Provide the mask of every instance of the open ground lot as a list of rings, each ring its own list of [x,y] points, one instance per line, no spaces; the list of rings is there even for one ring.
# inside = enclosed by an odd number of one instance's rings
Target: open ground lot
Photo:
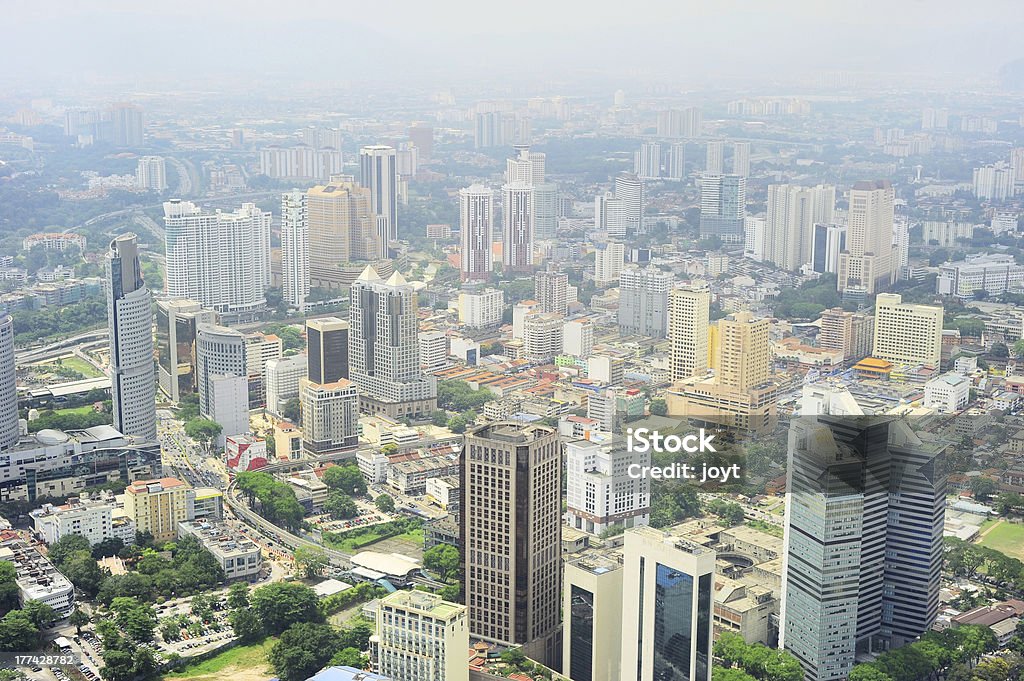
[[[983,546],[994,549],[1014,558],[1024,560],[1024,524],[1019,524],[1004,522],[999,522],[990,526],[982,528],[982,535],[977,543]]]

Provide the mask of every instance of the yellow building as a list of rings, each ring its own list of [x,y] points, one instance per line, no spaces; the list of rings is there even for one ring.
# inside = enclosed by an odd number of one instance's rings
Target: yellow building
[[[306,193],[310,267],[310,277],[313,285],[328,288],[340,288],[345,282],[341,278],[341,266],[354,261],[377,260],[381,250],[376,228],[376,218],[371,209],[370,190],[359,186],[349,179],[311,187]]]
[[[292,423],[287,421],[276,422],[274,429],[274,434],[275,456],[280,460],[293,460],[302,458],[302,434],[300,429]]]
[[[771,355],[769,336],[769,321],[765,319],[755,319],[749,311],[743,311],[728,316],[718,322],[718,332],[716,376],[720,385],[742,391],[751,389],[768,381],[770,375]]]
[[[137,532],[150,532],[157,543],[171,541],[177,538],[178,522],[188,520],[189,497],[190,487],[183,481],[173,478],[156,479],[136,481],[125,488],[125,513],[134,522]]]
[[[880,294],[876,297],[875,310],[875,333],[872,357],[886,360],[898,365],[925,365],[936,368],[940,365],[943,322],[943,307],[903,303],[899,294]]]

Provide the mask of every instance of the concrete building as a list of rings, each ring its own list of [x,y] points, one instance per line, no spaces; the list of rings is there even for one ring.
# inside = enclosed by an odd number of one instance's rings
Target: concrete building
[[[968,256],[965,260],[945,263],[940,266],[936,285],[938,294],[946,296],[953,296],[963,301],[972,300],[982,292],[986,295],[993,297],[1012,292],[1021,292],[1024,288],[1024,266],[1017,264],[1013,256],[1008,254],[977,254]]]
[[[926,382],[925,387],[924,407],[943,413],[957,413],[966,407],[970,401],[971,380],[959,373],[949,372]]]
[[[494,222],[494,191],[478,183],[459,191],[460,219],[460,268],[462,281],[485,281],[489,279],[493,270],[492,253]]]
[[[0,317],[0,453],[5,453],[15,448],[18,444],[20,437],[17,384],[16,383],[16,366],[14,346],[14,334],[13,319],[9,314],[5,314]]]
[[[875,332],[872,356],[896,364],[913,366],[921,364],[936,368],[940,367],[943,321],[943,307],[914,304],[903,304],[899,294],[881,294],[876,297],[875,308]]]
[[[67,617],[74,608],[74,586],[51,562],[34,547],[12,532],[4,530],[0,535],[0,559],[14,564],[16,572],[15,580],[19,593],[19,602],[22,606],[31,601],[38,601],[53,608],[58,618]]]
[[[618,551],[601,552],[594,550],[565,562],[562,610],[564,614],[563,631],[562,674],[570,679],[588,679],[592,681],[614,681],[620,678],[623,617],[622,554]]]
[[[168,187],[166,179],[166,166],[165,159],[160,156],[143,156],[138,159],[136,169],[136,185],[141,189],[151,190],[159,192],[166,191]]]
[[[563,325],[563,354],[579,357],[589,357],[594,347],[594,323],[589,319],[584,318],[566,321]]]
[[[695,284],[673,288],[669,293],[669,325],[668,336],[670,344],[670,374],[673,379],[679,379],[704,376],[708,370],[709,340],[708,336],[711,295],[707,284]]]
[[[557,314],[545,313],[531,313],[525,317],[523,324],[523,339],[525,359],[533,363],[545,363],[551,361],[562,352],[564,342],[563,335],[563,317]]]
[[[553,428],[500,421],[467,432],[459,484],[463,492],[461,507],[465,586],[471,637],[503,645],[522,645],[527,656],[557,668],[561,659],[560,625],[561,595],[561,448],[557,432]]]
[[[498,289],[486,288],[460,291],[458,301],[460,322],[471,328],[487,328],[500,325],[504,309],[504,292]]]
[[[108,332],[113,425],[121,433],[151,441],[156,439],[156,392],[157,378],[154,365],[152,297],[143,279],[136,234],[126,233],[114,239],[106,256]]]
[[[503,230],[502,249],[504,269],[510,272],[526,272],[532,270],[535,232],[534,186],[523,182],[515,182],[502,185],[503,205]]]
[[[382,243],[378,234],[376,218],[371,205],[370,189],[355,184],[350,176],[338,176],[326,184],[312,187],[306,193],[306,210],[308,229],[311,286],[337,291],[341,296],[352,282],[338,264],[378,260],[386,245]]]
[[[799,271],[802,266],[814,262],[814,229],[817,224],[830,224],[834,221],[835,187],[830,185],[819,185],[815,187],[802,187],[794,184],[769,185],[765,234],[766,250],[765,259],[786,270]]]
[[[619,299],[618,320],[620,332],[624,334],[634,334],[658,338],[665,337],[668,327],[668,312],[669,292],[674,278],[670,272],[665,272],[652,265],[642,268],[636,265],[628,265],[621,271],[619,279]]]
[[[1004,201],[1015,196],[1015,171],[1011,166],[1001,161],[996,163],[973,169],[973,189],[974,195],[977,199],[993,201]]]
[[[722,174],[724,169],[724,150],[725,142],[721,140],[712,140],[706,143],[706,151],[705,174]]]
[[[444,369],[448,365],[449,347],[448,337],[445,331],[419,332],[418,338],[421,366],[424,372],[431,373]]]
[[[629,464],[650,465],[650,453],[629,452],[622,437],[603,433],[594,433],[589,440],[576,440],[566,444],[566,477],[567,481],[565,522],[575,529],[598,536],[612,526],[621,525],[627,528],[648,524],[650,509],[650,480],[645,477],[633,477],[626,472]]]
[[[661,145],[655,142],[643,142],[638,150],[634,155],[634,168],[633,172],[642,180],[657,180],[661,178],[661,160],[662,152]]]
[[[564,316],[567,312],[568,298],[568,277],[566,273],[549,269],[537,272],[534,278],[535,288],[535,298],[540,304],[540,311],[544,313],[551,313]]]
[[[190,487],[180,480],[173,478],[162,478],[158,479],[136,481],[126,487],[124,497],[124,507],[127,517],[133,521],[137,531],[151,533],[156,542],[161,543],[177,539],[178,523],[188,520],[189,496]]]
[[[203,307],[198,301],[183,299],[157,300],[156,309],[156,331],[157,369],[161,391],[174,403],[198,391],[195,346],[199,324],[215,324],[217,314]]]
[[[616,234],[608,233],[609,238],[624,238],[626,234],[631,235],[640,234],[643,230],[643,220],[645,209],[645,194],[642,180],[633,173],[620,173],[614,179],[614,194],[616,198],[622,201],[622,207],[625,225],[625,233],[621,237]]]
[[[619,276],[625,265],[625,249],[624,244],[616,242],[604,242],[595,245],[595,264],[594,279],[596,288],[605,288],[619,281]]]
[[[621,678],[634,678],[645,681],[676,677],[697,681],[711,681],[712,647],[712,617],[715,563],[715,554],[713,550],[653,528],[643,527],[625,532],[623,577],[623,593],[637,596],[623,599],[622,612],[623,631],[637,634],[621,636]]]
[[[282,297],[289,305],[302,308],[310,291],[310,266],[309,231],[306,193],[296,190],[282,194],[281,209],[281,257]]]
[[[846,249],[839,255],[838,290],[844,293],[848,291],[869,294],[887,291],[893,282],[894,269],[892,240],[894,217],[895,193],[889,181],[863,182],[856,183],[850,191],[846,243]]]
[[[280,416],[286,402],[299,396],[299,384],[300,380],[307,377],[307,357],[303,355],[294,355],[270,360],[266,363],[266,402],[267,410],[276,415]]]
[[[323,317],[306,320],[307,354],[307,376],[313,383],[329,383],[349,378],[349,322],[336,317]]]
[[[359,396],[356,384],[343,378],[331,383],[315,383],[307,379],[300,379],[299,396],[302,412],[303,447],[313,457],[354,448],[358,445],[358,432]]]
[[[725,175],[712,173],[702,175],[700,185],[701,191],[700,238],[718,237],[725,243],[743,243],[744,239],[743,229],[746,212],[746,178],[736,175]]]
[[[750,151],[751,147],[749,142],[733,142],[732,173],[743,177],[749,177],[750,173]]]
[[[469,681],[469,670],[466,657],[469,648],[469,631],[466,606],[446,601],[436,595],[419,591],[397,591],[379,600],[376,609],[376,634],[372,640],[374,667],[380,674],[395,680],[416,681]]]
[[[261,549],[257,544],[220,523],[202,520],[202,521],[183,521],[178,524],[178,540],[190,536],[196,538],[203,547],[212,554],[224,573],[225,579],[229,581],[239,579],[254,580],[259,576],[262,565]]]
[[[60,505],[46,504],[30,512],[35,532],[49,545],[70,534],[83,535],[93,546],[107,539],[119,539],[126,545],[134,544],[135,534],[134,523],[120,510],[111,495],[105,497],[90,498],[86,496],[69,498],[65,504]]]
[[[595,197],[595,230],[604,234],[610,239],[621,240],[627,237],[627,226],[626,205],[623,199],[617,197],[613,194],[606,194]]]
[[[370,210],[376,216],[377,234],[381,249],[378,255],[383,258],[388,256],[390,242],[398,240],[398,191],[397,152],[393,147],[381,145],[362,146],[360,153],[361,184],[370,191]]]
[[[863,313],[850,312],[840,308],[833,308],[822,312],[820,333],[818,339],[819,347],[828,350],[837,350],[842,352],[844,360],[858,360],[871,354],[874,341],[874,317]]]
[[[246,357],[246,337],[239,331],[223,326],[200,324],[198,328],[196,342],[197,383],[199,395],[200,414],[220,424],[223,429],[217,444],[223,447],[223,437],[249,432],[248,412],[249,408],[248,364]]]
[[[387,468],[387,482],[394,489],[403,494],[411,496],[420,496],[426,493],[427,480],[448,477],[459,474],[459,464],[457,456],[431,456],[394,462]]]
[[[228,469],[232,471],[247,471],[256,470],[264,467],[269,463],[267,445],[265,440],[251,435],[236,435],[226,437],[225,444],[225,462]]]

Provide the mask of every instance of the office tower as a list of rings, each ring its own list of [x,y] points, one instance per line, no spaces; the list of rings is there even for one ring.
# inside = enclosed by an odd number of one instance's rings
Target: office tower
[[[538,271],[535,276],[535,298],[540,304],[540,311],[546,313],[553,313],[565,316],[567,309],[568,274],[563,272],[550,270]]]
[[[815,224],[831,224],[834,218],[835,186],[819,185],[812,188],[786,184],[768,186],[766,226],[766,259],[781,268],[797,272],[802,266],[813,262],[815,241]]]
[[[266,406],[266,366],[269,361],[282,357],[283,351],[283,341],[277,335],[258,332],[245,333],[246,374],[249,381],[250,409],[254,409]]]
[[[336,317],[326,317],[306,320],[307,352],[307,376],[313,383],[332,383],[340,379],[349,379],[349,347],[350,329],[349,322]]]
[[[591,534],[599,535],[616,524],[628,528],[648,525],[650,510],[650,478],[627,475],[627,470],[631,464],[650,465],[650,452],[629,452],[623,435],[591,434],[590,439],[570,441],[566,446],[566,504],[565,520],[572,528]]]
[[[386,245],[381,243],[376,226],[376,218],[371,207],[371,194],[368,188],[359,186],[343,176],[325,185],[320,185],[310,188],[306,193],[306,205],[311,285],[323,288],[347,290],[351,280],[345,280],[339,269],[340,265],[353,262],[377,260]]]
[[[749,390],[768,381],[770,375],[771,361],[769,334],[770,324],[767,318],[755,319],[750,312],[737,312],[719,321],[717,325],[719,339],[717,350],[716,376],[720,385],[743,391]]]
[[[626,232],[633,235],[643,232],[643,219],[645,207],[645,199],[643,183],[635,174],[627,173],[621,173],[615,177],[614,186],[615,197],[621,200],[624,208]],[[613,234],[609,233],[609,237],[615,238]]]
[[[767,245],[766,240],[767,222],[764,217],[756,217],[746,216],[744,220],[744,257],[759,262],[765,261],[766,257]]]
[[[654,681],[662,679],[685,679],[689,681],[711,681],[712,618],[715,560],[715,550],[649,527],[629,529],[624,536],[623,594],[636,596],[623,599],[621,650],[621,678]]]
[[[619,330],[623,334],[634,334],[657,338],[665,337],[668,326],[668,305],[669,291],[673,282],[673,275],[669,272],[664,272],[653,265],[642,268],[636,265],[630,265],[623,268],[619,278],[619,287],[620,291],[618,317]]]
[[[381,413],[393,418],[419,418],[436,410],[437,387],[435,377],[423,375],[420,365],[418,339],[417,296],[414,290],[397,271],[385,282],[369,265],[353,285],[350,298],[349,363],[350,378],[360,387],[360,409],[370,414]]]
[[[192,202],[173,199],[164,203],[166,274],[165,290],[169,297],[192,299],[217,312],[222,320],[238,321],[251,320],[266,307],[265,291],[270,286],[270,231],[272,216],[248,202],[234,212],[204,213]]]
[[[136,184],[139,188],[152,190],[160,192],[165,191],[168,187],[166,179],[166,168],[165,159],[160,156],[143,156],[138,159],[136,170]]]
[[[750,142],[733,142],[732,170],[732,174],[739,175],[743,177],[749,177],[750,171]]]
[[[466,606],[446,601],[437,595],[420,591],[397,591],[379,600],[376,611],[376,635],[373,642],[375,669],[386,678],[407,681],[469,681],[469,669],[464,658],[469,647],[469,632]]]
[[[306,194],[301,191],[293,191],[282,194],[281,211],[281,256],[282,296],[289,305],[302,308],[310,291],[310,257]]]
[[[686,178],[685,169],[685,143],[672,143],[668,150],[666,159],[665,170],[665,175],[666,179],[674,181],[682,181]]]
[[[912,366],[922,364],[938,369],[940,365],[943,322],[943,307],[915,304],[903,304],[900,294],[878,294],[875,303],[875,332],[872,356],[900,365]]]
[[[112,105],[110,110],[111,124],[111,141],[114,146],[125,147],[138,147],[144,143],[144,131],[143,114],[141,108],[135,105],[127,103],[117,103]]]
[[[825,273],[834,273],[838,271],[839,255],[845,247],[846,228],[842,225],[821,223],[816,223],[813,227],[813,239],[811,259],[810,264],[814,272]],[[908,238],[909,234],[904,230]]]
[[[712,140],[707,143],[706,153],[705,174],[718,175],[722,175],[724,168],[724,141],[718,140]]]
[[[124,512],[133,522],[137,532],[149,532],[155,541],[162,544],[177,539],[178,523],[190,520],[188,512],[191,488],[183,481],[173,478],[167,477],[153,480],[137,480],[126,487],[124,494]]]
[[[893,271],[892,254],[892,241],[895,194],[890,182],[884,181],[857,182],[850,191],[846,244],[846,249],[839,254],[838,291],[862,292],[869,295],[887,290],[892,282]]]
[[[790,433],[780,644],[800,661],[807,681],[845,680],[858,654],[898,647],[912,641],[931,627],[938,612],[944,516],[945,477],[939,464],[947,445],[931,435],[914,433],[907,421],[858,415],[854,414],[805,416],[792,421]]]
[[[1017,172],[1014,168],[1002,161],[996,163],[973,169],[973,192],[975,197],[983,200],[1004,201],[1015,196],[1015,179]]]
[[[484,281],[489,279],[493,270],[492,254],[494,207],[494,191],[478,183],[459,190],[460,216],[460,231],[461,247],[460,258],[461,280],[466,281]]]
[[[424,372],[431,373],[438,371],[448,366],[449,346],[449,341],[447,333],[443,331],[428,331],[418,333],[418,342],[421,365]]]
[[[408,131],[409,140],[415,145],[419,152],[419,156],[422,161],[428,161],[432,160],[433,148],[434,127],[418,123],[411,126]]]
[[[307,357],[302,354],[269,360],[266,365],[266,403],[268,411],[280,416],[285,403],[289,400],[299,396],[299,380],[307,377]]]
[[[625,264],[625,249],[624,244],[616,242],[607,242],[595,244],[595,270],[594,277],[595,285],[599,288],[603,288],[618,282],[619,276]]]
[[[701,198],[700,231],[701,239],[716,236],[726,243],[742,243],[746,198],[746,179],[737,175],[704,174],[701,179]]]
[[[676,287],[670,291],[669,304],[670,375],[673,380],[704,376],[707,372],[709,356],[709,340],[708,336],[711,296],[708,285],[704,283]]]
[[[921,124],[922,130],[945,129],[948,127],[948,109],[939,109],[928,107],[922,110],[922,122]]]
[[[526,315],[523,321],[523,345],[525,358],[530,362],[537,364],[550,362],[562,352],[564,342],[563,335],[563,317],[556,314],[535,312]]]
[[[521,301],[513,306],[513,339],[522,339],[524,330],[525,320],[528,315],[541,312],[540,302],[533,300]]]
[[[114,428],[123,434],[147,440],[156,440],[156,390],[157,380],[154,362],[152,297],[143,280],[136,234],[127,233],[114,238],[106,257],[107,318],[110,359],[109,367]]]
[[[381,145],[364,146],[360,151],[361,183],[370,190],[370,209],[376,217],[377,233],[380,243],[379,257],[387,257],[390,242],[398,239],[397,185],[398,181],[396,159],[396,152],[393,147]]]
[[[467,432],[461,463],[461,513],[466,604],[468,608],[470,636],[506,646],[522,645],[527,656],[558,669],[561,653],[558,635],[560,627],[561,525],[561,448],[557,431],[550,427],[498,421]]]
[[[299,398],[301,406],[303,447],[308,454],[315,457],[355,448],[358,444],[359,395],[356,384],[351,381],[342,378],[326,383],[316,383],[307,378],[301,378],[299,382]]]
[[[535,216],[533,205],[534,199],[534,186],[518,182],[513,184],[506,184],[502,186],[503,200],[503,216],[504,230],[502,247],[504,268],[506,272],[527,272],[533,267],[534,220]]]
[[[13,319],[8,313],[0,318],[0,452],[4,452],[16,446],[20,438],[19,419],[14,344],[14,334]]]
[[[818,347],[831,350],[840,350],[843,354],[844,361],[859,360],[871,354],[874,341],[874,316],[846,311],[841,308],[833,308],[822,312],[820,332],[818,338]]]
[[[259,150],[260,173],[274,179],[286,180],[325,181],[343,170],[343,157],[340,148],[320,147],[304,144],[285,147],[272,145]]]
[[[627,234],[626,206],[624,201],[613,194],[606,194],[595,197],[595,227],[596,231],[605,233],[609,239],[625,239]]]
[[[217,315],[211,310],[206,309],[197,301],[185,299],[167,299],[156,301],[156,338],[159,387],[170,401],[175,403],[197,391],[196,377],[195,342],[199,324],[215,324]]]
[[[500,325],[504,309],[504,292],[498,289],[487,288],[479,290],[467,290],[459,293],[459,322],[471,328],[485,328]]]
[[[505,145],[505,136],[503,126],[505,115],[500,112],[492,111],[490,112],[476,113],[474,124],[474,148],[479,149],[490,148]]]
[[[534,220],[535,240],[550,240],[556,237],[558,217],[558,194],[557,185],[550,183],[541,183],[534,186],[534,208],[535,216]]]
[[[634,173],[641,179],[660,179],[661,175],[661,145],[654,142],[643,142],[634,156]]]
[[[592,550],[566,561],[563,577],[563,642],[562,675],[569,679],[585,681],[612,681],[621,677],[621,644],[623,628],[623,576],[621,551],[605,550]]]
[[[563,326],[563,353],[569,355],[577,357],[589,357],[593,349],[594,343],[594,323],[589,319],[576,319],[565,322]]]
[[[213,324],[199,324],[195,344],[200,414],[207,418],[212,418],[215,408],[212,384],[214,378],[224,376],[247,378],[248,374],[245,337],[243,333],[234,329]],[[228,432],[224,435],[235,435],[239,432]]]

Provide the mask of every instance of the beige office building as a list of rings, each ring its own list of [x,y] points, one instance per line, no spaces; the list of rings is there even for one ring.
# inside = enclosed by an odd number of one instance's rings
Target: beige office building
[[[564,569],[562,675],[571,679],[590,679],[594,681],[617,681],[620,677],[623,618],[623,560],[621,551],[592,550],[567,562]]]
[[[352,281],[344,281],[341,266],[356,261],[376,261],[381,251],[376,229],[376,218],[371,209],[370,190],[360,186],[347,179],[312,187],[306,192],[309,250],[310,281],[312,286],[326,288],[341,288]]]
[[[669,295],[669,320],[670,362],[671,378],[676,379],[684,379],[694,377],[703,377],[708,370],[709,344],[709,321],[711,297],[710,290],[705,283],[672,288]]]
[[[872,353],[875,321],[873,316],[860,313],[849,312],[841,308],[833,308],[822,312],[821,329],[818,339],[818,344],[822,349],[837,350],[843,353],[844,361],[861,359]]]
[[[769,381],[771,360],[769,336],[769,321],[765,318],[755,319],[750,312],[742,311],[728,316],[717,323],[718,342],[716,346],[717,355],[716,374],[720,385],[742,391],[746,391]]]
[[[903,304],[900,294],[880,294],[876,297],[875,310],[875,335],[872,356],[899,365],[913,366],[921,364],[937,368],[940,366],[942,329],[944,312],[942,307],[916,304]]]
[[[469,632],[466,606],[446,601],[434,594],[418,591],[397,591],[381,599],[378,604],[376,615],[376,636],[370,641],[374,651],[375,671],[384,677],[409,681],[468,681],[469,673],[467,654],[469,647]]]
[[[178,524],[189,519],[189,499],[191,488],[183,481],[173,478],[162,478],[150,480],[141,480],[128,485],[125,490],[124,501],[125,513],[134,523],[137,532],[150,532],[157,543],[172,541],[178,537]]]
[[[869,295],[887,290],[892,283],[894,267],[892,242],[894,215],[895,193],[889,181],[862,182],[856,183],[850,191],[846,247],[839,255],[838,278],[837,287],[839,291],[855,290]]]

